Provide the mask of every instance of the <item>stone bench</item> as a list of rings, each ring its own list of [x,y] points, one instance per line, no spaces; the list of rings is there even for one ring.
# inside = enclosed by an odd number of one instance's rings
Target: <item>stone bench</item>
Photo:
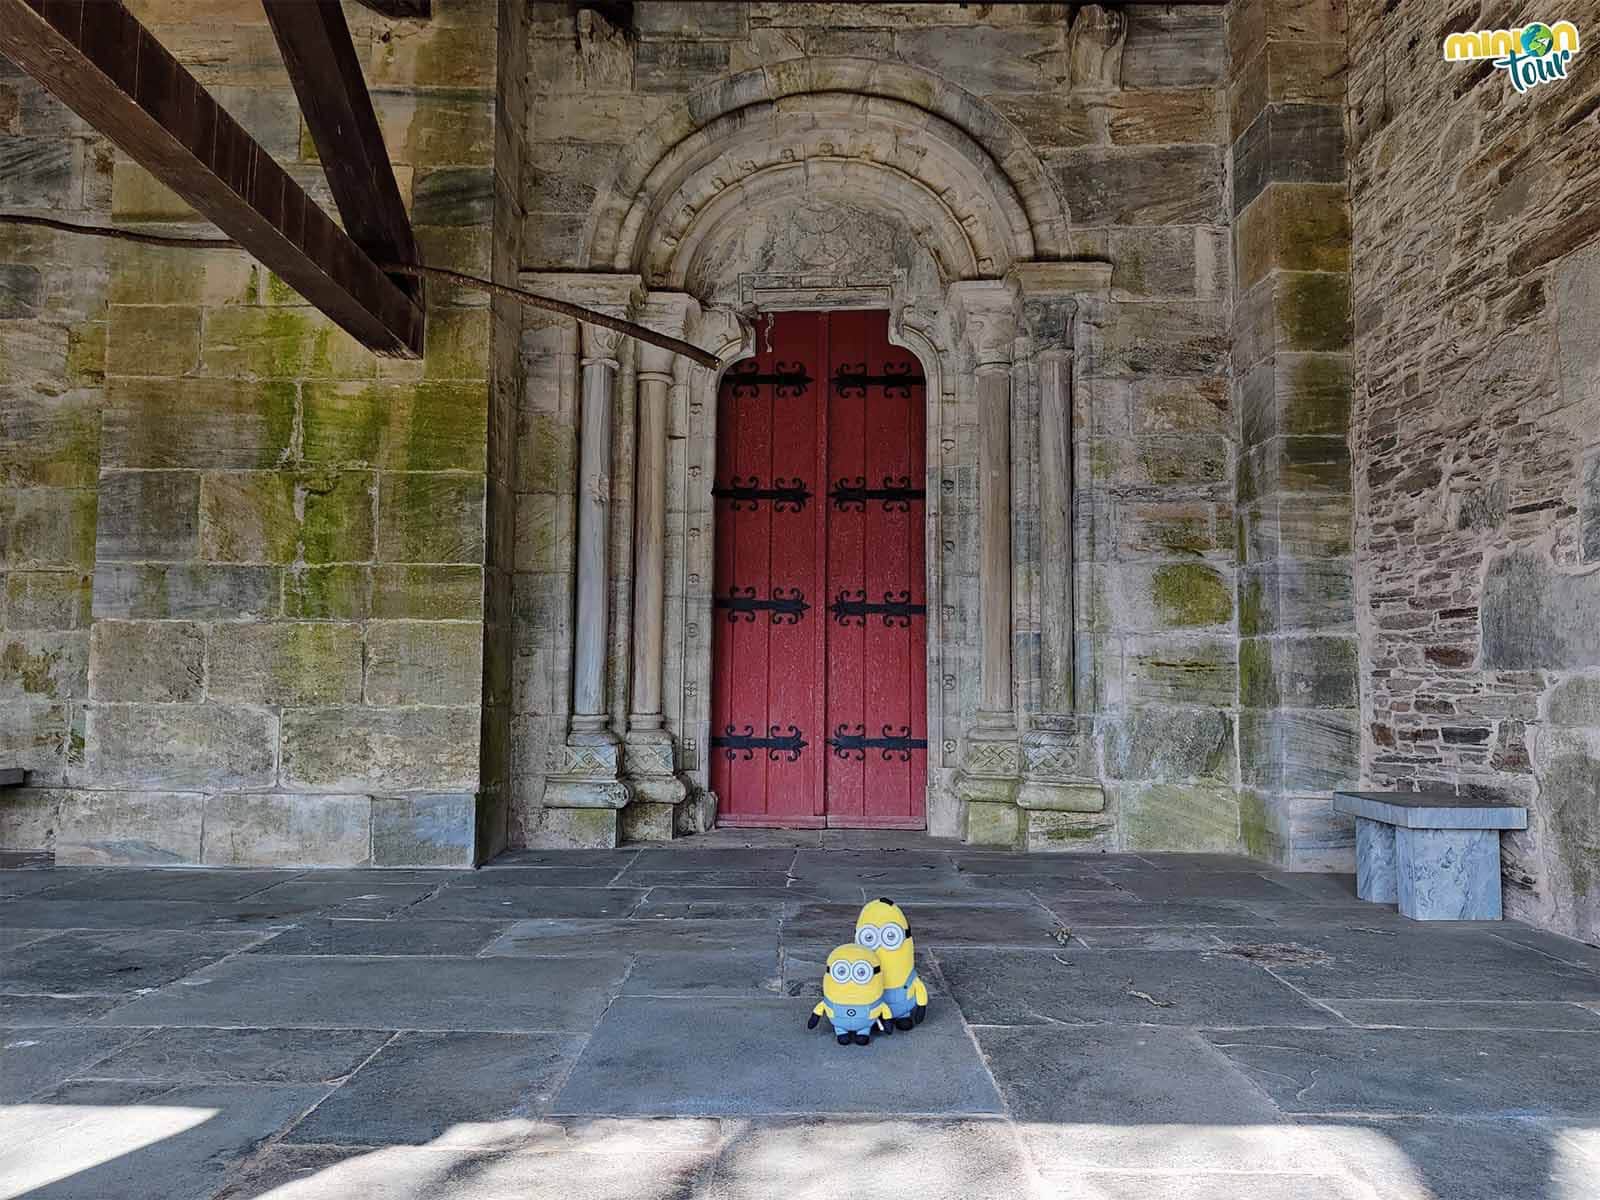
[[[1397,903],[1401,914],[1415,920],[1499,920],[1502,916],[1500,830],[1527,828],[1527,811],[1521,807],[1469,799],[1444,793],[1395,793],[1335,792],[1334,811],[1356,817],[1357,896],[1376,903]]]

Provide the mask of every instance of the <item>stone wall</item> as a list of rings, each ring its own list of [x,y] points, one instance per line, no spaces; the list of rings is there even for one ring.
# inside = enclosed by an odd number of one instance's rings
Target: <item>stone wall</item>
[[[1414,0],[1395,6],[1363,0],[1351,5],[1349,101],[1356,347],[1356,461],[1364,774],[1374,787],[1442,788],[1527,804],[1530,829],[1504,837],[1507,913],[1591,939],[1600,938],[1600,518],[1600,138],[1600,54],[1587,44],[1573,59],[1570,76],[1519,94],[1489,63],[1445,63],[1440,52],[1445,32],[1503,26],[1507,12],[1495,6]],[[1574,21],[1586,41],[1600,29],[1600,5],[1586,0],[1549,15]]]
[[[1330,790],[1357,782],[1357,679],[1351,534],[1350,397],[1350,229],[1343,130],[1345,39],[1343,3],[1332,0],[1236,0],[1227,10],[1230,61],[1231,193],[1235,287],[1232,327],[1233,388],[1238,425],[1240,736],[1246,847],[1251,853],[1297,869],[1350,868],[1353,858],[1353,823],[1331,812]]]
[[[508,683],[483,674],[483,640],[508,642],[510,423],[520,317],[473,292],[430,286],[426,355],[420,363],[377,359],[241,253],[145,248],[0,228],[4,253],[7,579],[4,715],[6,758],[30,769],[30,787],[0,803],[0,842],[54,848],[61,861],[461,864],[503,845],[504,753],[484,752],[490,769],[480,798],[480,735],[506,745]],[[489,0],[436,0],[431,22],[387,22],[354,5],[348,14],[425,260],[481,274],[516,264],[518,147],[495,105],[519,93],[497,80],[498,25],[521,11]],[[0,184],[6,204],[79,211],[83,219],[206,236],[212,230],[140,168],[113,152],[25,79],[0,79]],[[138,0],[134,11],[325,208],[332,201],[257,0]],[[508,70],[520,71],[520,29],[513,25]]]
[[[994,114],[1018,144],[1009,165],[1034,159],[1068,213],[1067,251],[1114,262],[1110,295],[1079,310],[1075,435],[1078,589],[1077,701],[1039,674],[1041,615],[1056,599],[1018,594],[1016,663],[1022,708],[1068,709],[1074,770],[1105,782],[1109,807],[1058,832],[1067,845],[1231,850],[1243,847],[1237,741],[1234,474],[1236,428],[1228,380],[1230,270],[1224,37],[1220,10],[1134,5],[1112,14],[1060,5],[654,4],[635,6],[635,30],[614,29],[598,11],[534,6],[524,262],[534,272],[591,269],[588,243],[617,172],[652,126],[681,119],[680,138],[729,102],[723,92],[786,95],[805,71],[838,72],[832,91],[845,93],[877,63],[918,69],[916,104],[938,112]],[[524,338],[528,385],[520,429],[513,838],[537,836],[545,776],[569,718],[577,334],[572,329],[535,320]],[[977,627],[973,469],[953,469],[963,449],[941,451],[953,468],[929,482],[952,493],[938,536],[950,546],[952,646],[945,713],[969,718],[975,704]],[[617,473],[610,481],[614,523],[611,688],[618,733],[626,710],[631,406],[614,416]],[[786,271],[809,254],[818,265],[831,258],[822,229],[864,229],[877,219],[846,208],[818,209],[815,227],[770,231],[758,219],[741,255],[770,243]],[[1017,477],[1017,548],[1038,544],[1037,500],[1025,475]],[[974,437],[976,414],[965,382],[949,381],[953,437]],[[959,722],[929,752],[937,789],[959,764]],[[739,300],[738,279],[690,279],[690,287],[708,308]],[[1038,435],[1030,383],[1020,391],[1013,435],[1022,444]],[[696,468],[679,457],[688,422],[672,431],[674,477]],[[691,552],[669,532],[669,561]],[[703,753],[681,761],[704,781]],[[903,253],[887,239],[874,260]],[[620,396],[632,395],[626,359]]]

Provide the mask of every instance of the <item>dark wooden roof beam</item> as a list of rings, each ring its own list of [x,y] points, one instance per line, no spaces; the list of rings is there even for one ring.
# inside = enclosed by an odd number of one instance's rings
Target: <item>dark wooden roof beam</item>
[[[263,0],[264,8],[297,95],[346,232],[376,263],[418,264],[417,247],[345,17],[338,0]],[[393,275],[394,282],[410,295],[418,295],[420,279]]]
[[[400,357],[421,355],[424,313],[414,298],[395,284],[121,4],[81,0],[0,0],[0,51],[344,329],[377,353]]]

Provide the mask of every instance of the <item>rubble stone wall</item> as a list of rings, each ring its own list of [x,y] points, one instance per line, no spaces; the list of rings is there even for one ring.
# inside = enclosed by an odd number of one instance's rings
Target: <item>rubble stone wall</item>
[[[1549,15],[1573,21],[1585,40],[1567,77],[1519,93],[1488,63],[1445,62],[1440,49],[1446,32],[1503,26],[1506,10],[1484,4],[1414,0],[1395,6],[1363,0],[1350,6],[1349,126],[1354,247],[1356,540],[1362,685],[1362,768],[1367,781],[1378,788],[1435,788],[1514,801],[1530,808],[1529,829],[1503,837],[1507,914],[1591,939],[1600,938],[1600,239],[1600,54],[1587,42],[1600,31],[1600,5],[1588,0]]]

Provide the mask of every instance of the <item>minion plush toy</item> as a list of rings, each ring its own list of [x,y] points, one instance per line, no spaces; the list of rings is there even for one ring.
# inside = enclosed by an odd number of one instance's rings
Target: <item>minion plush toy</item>
[[[866,903],[856,922],[855,939],[857,945],[875,953],[882,969],[883,997],[891,1012],[896,1027],[907,1031],[924,1020],[928,999],[927,989],[915,971],[913,939],[904,912],[887,897]]]
[[[892,1014],[883,1001],[882,976],[877,954],[857,944],[844,944],[829,953],[822,983],[824,997],[816,1006],[808,1021],[808,1028],[815,1028],[824,1015],[831,1022],[839,1044],[870,1044],[872,1031],[893,1032],[887,1022]]]

